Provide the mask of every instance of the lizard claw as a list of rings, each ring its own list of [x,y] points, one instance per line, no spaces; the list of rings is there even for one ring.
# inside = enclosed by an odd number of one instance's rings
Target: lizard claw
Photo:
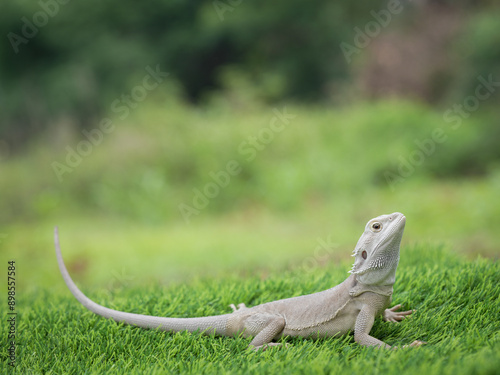
[[[408,345],[404,345],[400,348],[406,349],[404,348],[414,347],[418,347],[422,345],[427,344],[427,342],[424,342],[419,340],[415,340],[415,341]],[[399,348],[395,346],[393,349],[399,349]]]
[[[415,340],[414,342],[409,345],[409,347],[418,347],[422,345],[427,344],[427,342],[424,342],[419,340]]]
[[[383,319],[386,321],[394,322],[398,322],[406,318],[407,316],[412,314],[416,310],[401,311],[397,311],[398,309],[402,307],[402,306],[403,305],[399,304],[389,309],[386,309],[383,314]]]

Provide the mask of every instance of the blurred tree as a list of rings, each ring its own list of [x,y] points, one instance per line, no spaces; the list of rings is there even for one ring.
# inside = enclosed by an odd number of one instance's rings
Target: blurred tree
[[[270,75],[278,75],[286,83],[281,96],[305,99],[322,97],[327,83],[339,77],[345,79],[348,73],[347,67],[338,45],[345,38],[349,38],[354,24],[360,23],[369,16],[364,6],[353,4],[339,6],[325,0],[307,2],[281,0],[270,3],[261,0],[250,2],[222,0],[208,3],[197,0],[186,1],[154,0],[144,3],[128,0],[70,2],[59,0],[46,0],[38,2],[6,2],[0,15],[0,33],[5,36],[0,47],[0,110],[2,114],[0,136],[13,145],[20,144],[62,117],[77,119],[76,125],[81,128],[92,126],[113,99],[130,90],[144,72],[145,66],[160,66],[181,82],[188,97],[195,102],[207,90],[219,87],[223,67],[228,65],[237,66],[259,81]],[[382,6],[385,2],[377,1],[372,7]]]
[[[323,0],[300,1],[296,0],[277,0],[271,3],[263,1],[219,0],[208,2],[197,0],[153,0],[146,2],[123,0],[72,2],[68,0],[42,0],[37,2],[29,1],[3,2],[0,14],[0,34],[5,36],[0,43],[0,137],[13,146],[20,145],[62,118],[70,118],[76,128],[95,127],[96,121],[108,111],[111,103],[140,82],[147,66],[160,66],[162,71],[170,72],[172,79],[180,82],[187,97],[196,103],[206,92],[223,87],[231,72],[243,72],[253,84],[274,88],[270,99],[315,100],[342,96],[351,79],[352,69],[340,46],[342,42],[352,43],[357,33],[356,28],[363,29],[374,20],[374,14],[391,6],[387,1],[340,3]],[[474,40],[478,48],[472,63],[488,69],[498,63],[499,57],[490,50],[489,35],[498,29],[484,22]],[[497,7],[493,1],[464,2],[427,1],[461,9],[488,9]],[[389,29],[405,27],[404,22],[391,22]],[[461,71],[453,77],[462,77]]]

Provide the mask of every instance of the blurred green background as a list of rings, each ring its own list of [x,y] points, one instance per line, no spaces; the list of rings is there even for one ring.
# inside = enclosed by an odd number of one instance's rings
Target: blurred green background
[[[84,1],[4,1],[0,13],[0,248],[3,263],[16,258],[19,286],[64,288],[56,267],[52,241],[53,226],[59,225],[63,252],[74,278],[89,285],[121,286],[227,273],[266,272],[292,267],[303,267],[305,271],[327,264],[340,263],[348,257],[369,218],[399,210],[408,217],[404,243],[443,244],[460,254],[498,258],[500,239],[500,134],[498,105],[500,84],[500,5],[494,1],[381,1],[338,3],[324,0],[302,1],[171,1]]]

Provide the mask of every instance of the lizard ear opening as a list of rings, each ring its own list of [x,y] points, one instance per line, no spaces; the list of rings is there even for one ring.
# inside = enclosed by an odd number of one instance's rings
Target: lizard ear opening
[[[362,255],[362,258],[366,260],[367,258],[367,253],[364,249],[361,255]]]

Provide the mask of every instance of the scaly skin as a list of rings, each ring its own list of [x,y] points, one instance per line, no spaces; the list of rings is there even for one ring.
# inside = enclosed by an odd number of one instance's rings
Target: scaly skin
[[[414,311],[398,311],[401,305],[397,305],[390,309],[385,308],[390,304],[397,265],[399,260],[400,244],[404,230],[406,218],[400,212],[389,215],[383,215],[369,221],[354,250],[355,261],[349,277],[342,283],[328,290],[308,295],[270,302],[248,308],[244,304],[232,305],[233,313],[215,316],[196,318],[179,318],[159,317],[122,312],[104,307],[92,301],[81,292],[71,278],[64,264],[61,254],[57,228],[55,228],[55,245],[59,268],[68,287],[78,301],[95,314],[121,322],[141,327],[177,332],[182,331],[212,333],[224,336],[233,336],[241,334],[245,337],[253,337],[249,347],[256,350],[278,345],[272,341],[283,336],[299,336],[313,338],[344,335],[353,330],[355,341],[362,345],[390,348],[387,344],[369,335],[376,316],[382,315],[384,320],[392,322],[399,322]],[[423,342],[415,341],[409,346],[420,346]]]

